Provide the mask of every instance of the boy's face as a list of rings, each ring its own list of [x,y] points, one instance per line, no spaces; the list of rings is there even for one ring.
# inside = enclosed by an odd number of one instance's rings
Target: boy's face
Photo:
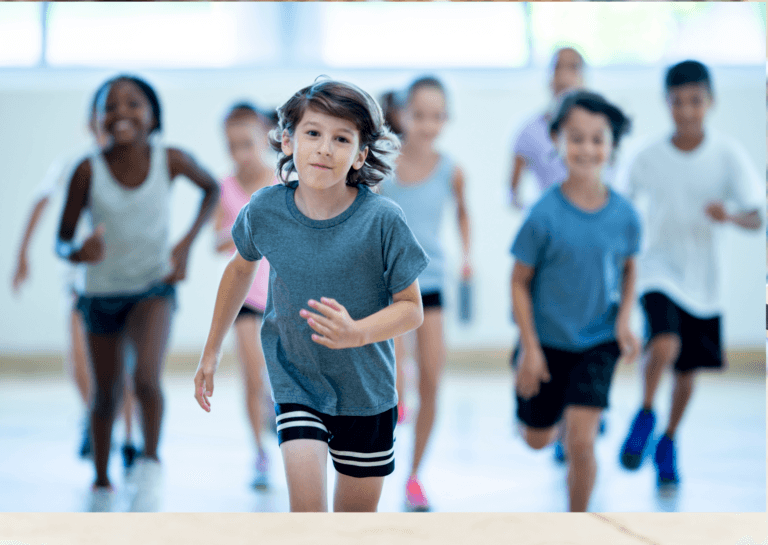
[[[566,48],[559,52],[555,63],[551,85],[554,95],[557,96],[568,90],[579,88],[583,85],[583,72],[582,59],[575,50]]]
[[[402,116],[404,131],[409,140],[431,145],[441,133],[447,119],[445,96],[438,88],[424,86],[416,90]]]
[[[229,151],[233,160],[239,168],[251,168],[255,166],[264,150],[266,139],[266,132],[260,123],[255,120],[245,120],[227,124],[225,129]]]
[[[605,115],[592,112],[577,106],[571,110],[560,130],[559,139],[560,151],[562,155],[570,173],[584,179],[593,179],[599,177],[601,171],[608,160],[612,151],[612,134],[608,120]]]
[[[701,83],[691,83],[669,88],[667,100],[678,134],[683,135],[697,136],[702,133],[704,119],[712,104],[712,98],[706,86]]]
[[[338,185],[345,185],[348,172],[352,168],[359,170],[363,165],[367,156],[367,148],[361,152],[359,131],[353,122],[308,108],[297,125],[292,138],[285,130],[282,136],[282,151],[287,155],[292,155],[299,177],[300,184],[318,190],[328,189]]]

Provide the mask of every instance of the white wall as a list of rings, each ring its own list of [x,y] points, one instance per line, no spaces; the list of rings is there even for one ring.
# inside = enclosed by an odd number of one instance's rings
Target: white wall
[[[91,92],[115,71],[69,70],[3,71],[0,76],[0,256],[0,353],[58,350],[65,348],[65,328],[57,261],[52,251],[60,201],[54,202],[46,215],[31,248],[32,277],[19,297],[13,297],[9,288],[17,250],[36,187],[51,162],[58,157],[79,152],[90,143],[83,125]],[[538,71],[441,71],[450,91],[452,119],[441,140],[441,147],[454,156],[466,171],[468,201],[473,224],[473,241],[476,276],[475,321],[468,329],[458,325],[454,305],[458,264],[458,239],[453,212],[448,212],[444,229],[445,246],[454,266],[449,272],[446,318],[446,338],[449,348],[506,347],[517,337],[510,320],[509,277],[511,265],[509,246],[522,218],[506,205],[511,137],[520,124],[548,101],[544,74]],[[164,108],[164,141],[189,151],[218,177],[228,172],[229,164],[220,124],[222,114],[231,102],[245,97],[273,107],[321,73],[356,82],[374,94],[405,84],[418,73],[410,71],[333,71],[326,68],[315,70],[142,71],[157,88]],[[722,256],[726,307],[725,336],[728,345],[760,346],[763,334],[763,279],[765,263],[764,231],[748,234],[729,229]],[[709,119],[711,126],[735,136],[747,150],[759,174],[765,162],[765,105],[763,101],[764,66],[749,68],[713,68],[717,103]],[[671,125],[661,92],[663,67],[593,71],[588,83],[624,108],[634,120],[634,133],[621,145],[623,159],[645,139],[669,132]],[[179,310],[174,323],[172,350],[196,350],[202,347],[210,322],[215,294],[225,260],[212,254],[213,238],[209,228],[198,239],[191,255],[188,279],[179,289]],[[175,182],[172,232],[177,238],[190,223],[198,202],[197,193],[185,179]]]

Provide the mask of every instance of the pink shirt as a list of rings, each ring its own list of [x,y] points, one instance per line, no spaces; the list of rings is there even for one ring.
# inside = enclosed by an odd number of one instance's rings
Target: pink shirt
[[[245,192],[240,184],[234,176],[228,176],[222,180],[220,202],[223,212],[223,218],[221,226],[220,240],[231,239],[230,231],[241,208],[249,202],[251,195]],[[266,259],[261,259],[254,282],[245,299],[245,304],[261,311],[265,310],[268,289],[269,269],[269,264]]]

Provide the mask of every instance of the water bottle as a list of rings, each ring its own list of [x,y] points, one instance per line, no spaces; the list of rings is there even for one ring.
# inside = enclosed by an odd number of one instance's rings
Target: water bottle
[[[471,281],[467,279],[462,279],[459,284],[459,318],[460,322],[466,324],[470,322],[472,317],[472,288]]]

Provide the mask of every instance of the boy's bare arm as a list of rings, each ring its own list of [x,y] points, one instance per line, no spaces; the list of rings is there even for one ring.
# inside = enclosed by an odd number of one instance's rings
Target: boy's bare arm
[[[357,347],[387,340],[403,334],[420,326],[423,320],[423,311],[418,279],[408,287],[393,295],[393,303],[381,310],[367,317],[354,321],[343,306],[333,299],[323,297],[320,301],[309,300],[309,306],[321,314],[302,309],[299,313],[316,333],[312,335],[312,340],[329,348],[335,349]]]
[[[211,407],[209,398],[213,393],[214,382],[213,378],[218,365],[223,341],[226,334],[233,324],[238,311],[241,307],[252,284],[258,267],[258,261],[247,261],[237,251],[224,271],[218,290],[211,327],[194,379],[195,388],[194,397],[203,409],[210,413]]]

